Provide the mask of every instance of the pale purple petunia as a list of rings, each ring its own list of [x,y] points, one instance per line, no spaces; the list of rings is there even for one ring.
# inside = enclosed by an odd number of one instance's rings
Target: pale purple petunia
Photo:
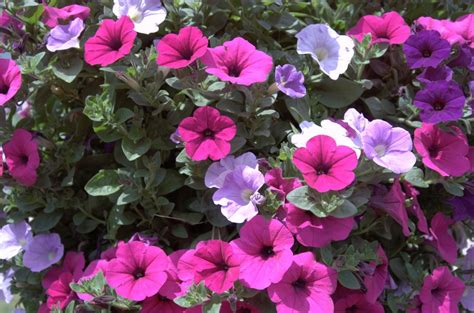
[[[258,164],[256,156],[252,152],[247,152],[237,157],[230,155],[218,161],[211,164],[208,169],[205,176],[205,185],[209,188],[221,188],[224,183],[225,177],[234,170],[237,166],[242,165],[248,166],[258,170]]]
[[[114,0],[113,13],[119,18],[123,16],[128,16],[134,24],[134,30],[139,33],[148,34],[157,32],[161,23],[165,21],[167,12],[160,0]]]
[[[216,205],[220,205],[222,214],[230,221],[236,223],[241,223],[254,217],[258,212],[257,205],[263,204],[264,198],[258,191],[264,184],[264,175],[256,169],[245,165],[240,165],[225,177],[224,183],[220,189],[213,195],[213,200]]]
[[[0,272],[0,301],[5,301],[3,302],[9,303],[13,300],[13,296],[10,289],[11,285],[12,277],[13,279],[14,271],[11,269],[9,269],[4,272]]]
[[[416,157],[412,152],[412,140],[408,131],[398,127],[393,127],[388,123],[382,120],[372,120],[367,126],[362,134],[362,141],[364,152],[368,159],[372,160],[377,164],[398,174],[408,172],[414,165],[416,161]]]
[[[32,237],[31,227],[24,221],[13,224],[8,224],[4,226],[0,229],[0,259],[7,260],[12,258],[21,252],[30,241],[31,241]]]
[[[352,138],[353,142],[359,147],[362,147],[361,136],[362,132],[364,131],[367,126],[369,122],[367,118],[361,113],[359,113],[356,109],[352,108],[350,108],[345,112],[343,121],[354,131],[354,138]]]
[[[417,76],[417,80],[425,84],[428,84],[432,82],[439,81],[450,81],[452,80],[453,72],[451,68],[445,65],[440,65],[437,67],[431,67],[425,68],[423,72]]]
[[[53,52],[61,50],[66,50],[72,48],[79,48],[80,44],[79,37],[84,29],[84,24],[82,18],[76,18],[68,24],[64,25],[59,24],[51,30],[48,37],[46,46],[49,51]]]
[[[452,81],[448,82],[444,81],[439,81],[428,84],[424,89],[417,92],[414,99],[414,105],[421,109],[420,116],[422,122],[429,123],[435,123],[451,121],[456,121],[462,117],[464,104],[466,99],[462,90],[458,84]]]
[[[39,272],[47,268],[61,260],[64,253],[64,247],[61,241],[61,237],[56,233],[51,234],[42,234],[34,236],[33,238],[25,248],[25,253],[23,257],[23,262],[25,267],[29,268],[32,272]]]
[[[290,64],[286,64],[282,66],[278,65],[275,70],[275,82],[279,90],[292,98],[300,98],[306,96],[306,89],[304,85],[304,76],[302,72],[297,70],[295,66]]]
[[[441,62],[449,57],[451,49],[451,47],[448,41],[442,38],[438,32],[433,30],[423,30],[413,35],[410,36],[404,44],[403,48],[408,66],[412,69],[418,68],[437,67]]]
[[[474,269],[474,247],[471,247],[467,252],[463,259],[461,267],[462,270],[467,272],[471,271],[470,274],[462,275],[465,282],[474,280],[474,275],[472,272]],[[463,307],[469,311],[474,312],[474,286],[466,284],[466,288],[462,298],[461,299],[461,303]]]

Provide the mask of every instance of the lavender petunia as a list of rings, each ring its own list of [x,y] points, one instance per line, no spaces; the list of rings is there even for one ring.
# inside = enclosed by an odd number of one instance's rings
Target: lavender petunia
[[[361,136],[362,132],[364,131],[367,126],[369,122],[367,118],[361,113],[359,113],[356,109],[352,108],[349,108],[344,115],[344,122],[348,124],[354,131],[355,133],[355,137],[353,138],[353,142],[359,147],[362,147]]]
[[[456,221],[470,219],[474,220],[474,181],[472,181],[465,185],[464,194],[462,197],[453,197],[446,202],[453,207],[454,211],[453,219]]]
[[[258,212],[257,205],[261,205],[265,198],[257,191],[265,184],[264,175],[256,169],[245,165],[239,165],[230,173],[225,178],[224,183],[220,189],[214,193],[213,198],[214,203],[221,206],[221,212],[228,220],[234,223],[241,223],[254,217]]]
[[[417,92],[414,99],[414,105],[421,109],[420,116],[421,120],[426,123],[435,123],[451,121],[456,121],[462,117],[464,104],[466,99],[462,90],[458,84],[452,81],[448,82],[444,81],[439,81],[428,84],[424,89]]]
[[[80,44],[79,37],[84,29],[84,24],[82,18],[76,18],[68,24],[64,25],[58,25],[51,30],[48,37],[46,46],[49,51],[53,52],[61,50],[66,50],[72,48],[79,48]]]
[[[417,76],[417,80],[425,84],[428,84],[437,81],[450,81],[452,80],[453,72],[451,68],[445,65],[440,65],[437,67],[431,67],[425,68],[423,72]]]
[[[13,296],[10,289],[11,285],[12,277],[13,279],[14,271],[11,269],[9,269],[4,272],[0,272],[0,301],[5,301],[3,302],[9,303],[13,300]]]
[[[306,89],[304,85],[304,76],[302,72],[297,70],[292,64],[286,64],[282,66],[277,66],[275,70],[275,81],[277,86],[279,90],[292,98],[300,98],[306,96]]]
[[[25,253],[23,257],[23,262],[25,267],[29,268],[32,272],[39,272],[45,269],[58,262],[62,257],[64,253],[64,247],[58,234],[55,233],[51,234],[42,234],[34,236],[33,238],[25,248]]]
[[[0,259],[6,260],[12,258],[21,252],[25,247],[31,241],[32,237],[31,227],[24,221],[13,224],[8,224],[4,226],[0,229]]]
[[[433,30],[422,30],[413,35],[410,36],[404,44],[403,49],[406,56],[406,60],[408,65],[411,69],[431,67],[437,67],[441,62],[449,57],[451,51],[451,47],[448,41],[442,38],[438,32]]]
[[[372,160],[377,164],[392,171],[397,174],[406,173],[413,167],[416,161],[416,157],[412,152],[412,141],[409,132],[399,127],[393,127],[388,123],[382,120],[372,120],[367,126],[362,134],[362,141],[364,152],[368,159]]]
[[[466,255],[464,256],[463,261],[461,267],[463,271],[472,273],[463,276],[464,281],[471,281],[474,279],[474,275],[472,272],[474,269],[474,247],[470,247],[467,251]],[[469,311],[474,312],[474,286],[466,285],[466,288],[462,298],[461,299],[461,303],[463,307]]]
[[[205,176],[205,185],[209,188],[221,188],[227,175],[232,172],[235,168],[241,165],[244,165],[252,168],[258,170],[258,162],[256,157],[252,152],[247,152],[238,157],[230,155],[218,161],[211,164],[208,169]]]

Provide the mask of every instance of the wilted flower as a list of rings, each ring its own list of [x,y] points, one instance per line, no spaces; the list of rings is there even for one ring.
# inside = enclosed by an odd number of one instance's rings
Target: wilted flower
[[[23,257],[23,262],[24,266],[28,268],[33,272],[40,272],[45,269],[58,262],[62,257],[64,253],[64,247],[62,243],[59,234],[55,233],[50,234],[40,234],[33,237],[31,241],[26,245],[25,249],[25,253]]]
[[[442,258],[446,261],[451,264],[455,264],[457,257],[457,247],[456,242],[453,237],[449,232],[449,226],[455,222],[441,212],[437,212],[433,217],[430,224],[430,236],[427,237],[428,243],[434,247]]]
[[[361,136],[363,132],[367,126],[369,122],[367,118],[361,113],[359,113],[355,108],[350,108],[345,112],[343,121],[354,131],[355,135],[351,134],[352,136],[352,140],[357,147],[362,148],[362,143]]]
[[[22,83],[22,79],[20,69],[16,63],[12,60],[0,58],[0,106],[2,106],[15,96],[20,88]]]
[[[474,220],[474,182],[472,181],[464,185],[464,193],[462,197],[456,196],[448,200],[448,203],[453,207],[454,211],[454,215],[453,217],[455,221],[470,219]]]
[[[167,11],[162,5],[161,0],[114,0],[113,12],[119,19],[123,16],[128,16],[134,24],[134,30],[139,33],[148,34],[157,32],[159,29],[159,25],[166,19]]]
[[[77,18],[66,25],[58,25],[51,30],[48,37],[46,46],[49,51],[53,52],[61,50],[66,50],[72,48],[79,48],[80,46],[79,37],[84,29],[84,24],[81,18]]]
[[[313,59],[319,64],[321,71],[328,75],[331,79],[336,80],[338,79],[339,75],[345,73],[354,54],[354,42],[350,37],[338,34],[326,24],[311,24],[302,29],[301,31],[296,34],[297,40],[297,50],[298,54],[310,54]]]
[[[76,5],[76,4],[63,7],[64,8],[58,8],[49,6],[43,3],[44,9],[43,18],[43,22],[48,26],[52,28],[64,23],[68,23],[71,19],[72,20],[76,18],[80,18],[81,20],[85,20],[89,16],[90,12],[90,8],[86,6]]]
[[[419,81],[425,84],[428,84],[437,81],[448,81],[452,80],[453,72],[451,68],[445,65],[440,65],[436,67],[428,67],[423,70],[423,72],[416,77]]]
[[[304,85],[304,76],[302,72],[298,71],[294,65],[286,64],[282,66],[278,65],[275,69],[275,82],[279,90],[292,98],[300,98],[306,96],[306,89]]]
[[[437,67],[444,60],[450,56],[451,48],[450,44],[446,40],[441,38],[439,32],[432,30],[422,30],[409,37],[403,45],[403,50],[406,56],[407,64],[411,69],[431,67]]]
[[[25,246],[31,241],[32,237],[31,227],[24,221],[22,221],[12,224],[7,224],[3,226],[0,230],[0,259],[7,260],[12,258],[24,250]]]

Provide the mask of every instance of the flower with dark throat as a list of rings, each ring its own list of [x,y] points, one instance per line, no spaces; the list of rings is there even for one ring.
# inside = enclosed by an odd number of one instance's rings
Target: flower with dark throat
[[[20,69],[16,63],[12,60],[0,58],[0,106],[2,106],[15,96],[22,84],[22,78]]]
[[[451,47],[448,41],[442,38],[438,32],[434,30],[422,30],[409,37],[403,45],[403,50],[405,54],[407,63],[411,69],[431,67],[437,67],[439,64],[450,56]]]

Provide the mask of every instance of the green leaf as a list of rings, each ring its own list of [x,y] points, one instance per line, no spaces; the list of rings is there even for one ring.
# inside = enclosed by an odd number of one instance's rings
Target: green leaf
[[[208,302],[203,305],[202,312],[205,313],[219,313],[220,311],[221,306],[221,302],[215,303],[217,302]]]
[[[396,114],[396,110],[395,105],[391,102],[385,99],[380,100],[379,98],[375,97],[371,97],[362,99],[365,102],[373,116],[376,118],[382,118],[387,115],[394,115]]]
[[[464,194],[464,188],[461,184],[453,182],[445,181],[443,181],[441,182],[445,190],[449,193],[455,196],[462,197]]]
[[[83,61],[79,58],[75,58],[70,60],[68,66],[64,66],[63,64],[57,63],[53,64],[52,69],[53,73],[59,78],[68,83],[70,83],[74,81],[77,76],[81,71],[83,67]]]
[[[57,210],[51,213],[41,213],[37,216],[35,218],[31,223],[32,228],[36,232],[44,232],[49,230],[56,226],[58,222],[59,222],[63,215],[62,211]]]
[[[178,305],[185,308],[189,308],[198,305],[202,304],[206,301],[208,300],[208,295],[207,297],[208,291],[207,289],[204,285],[202,281],[199,285],[193,285],[189,288],[187,293],[184,296],[174,299],[174,302]]]
[[[184,177],[175,171],[170,169],[167,169],[165,178],[161,184],[159,186],[158,194],[156,195],[163,195],[168,194],[180,188],[184,185]]]
[[[338,280],[340,284],[349,289],[353,289],[356,290],[361,288],[361,287],[360,283],[352,271],[345,270],[338,273]]]
[[[320,206],[311,195],[309,187],[305,186],[292,190],[287,196],[287,200],[293,204],[300,209],[310,211],[314,214],[319,217],[326,217],[327,213],[320,210]]]
[[[404,177],[408,182],[414,186],[422,188],[427,188],[429,187],[429,183],[425,181],[424,176],[424,174],[422,170],[416,167],[413,167],[409,172],[404,175]]]
[[[341,77],[335,81],[328,78],[323,79],[321,83],[317,84],[316,89],[316,93],[320,96],[319,99],[326,107],[337,109],[347,107],[355,101],[361,96],[363,92],[363,88],[358,84],[350,80]]]
[[[145,138],[136,142],[133,141],[128,138],[123,138],[122,141],[122,149],[124,153],[124,154],[129,161],[132,161],[137,159],[143,155],[149,150],[151,146],[151,142],[152,142],[150,138]]]
[[[353,216],[357,214],[357,208],[353,203],[348,200],[344,200],[344,202],[333,211],[329,214],[332,216],[339,218],[345,218]]]
[[[119,181],[119,176],[115,170],[106,170],[102,169],[88,181],[85,187],[86,192],[92,196],[107,196],[112,194],[120,190],[122,186]]]
[[[120,108],[114,113],[115,121],[116,123],[121,124],[125,122],[129,119],[133,117],[134,117],[134,112],[131,110],[127,108]]]
[[[130,203],[131,203],[140,199],[140,195],[136,189],[127,188],[121,193],[117,199],[117,205],[124,205]]]

